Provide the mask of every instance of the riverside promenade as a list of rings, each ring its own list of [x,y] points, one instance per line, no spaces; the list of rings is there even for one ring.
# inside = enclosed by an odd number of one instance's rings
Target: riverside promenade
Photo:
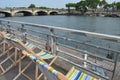
[[[98,42],[111,45],[116,44],[113,46],[119,46],[120,44],[120,37],[111,35],[95,33],[91,32],[77,30],[50,26],[43,25],[30,23],[21,22],[4,20],[0,20],[0,28],[2,32],[6,32],[10,33],[10,35],[16,36],[24,42],[29,42],[33,44],[38,48],[42,50],[47,51],[46,50],[53,55],[57,56],[57,58],[51,66],[52,66],[57,70],[64,74],[65,74],[69,71],[72,66],[74,66],[81,71],[86,73],[97,78],[99,78],[102,80],[119,80],[120,76],[120,68],[119,55],[120,53],[118,49],[104,45],[99,44]],[[35,76],[35,67],[34,63],[31,63],[31,66],[27,67],[24,71],[25,73],[23,74],[23,71],[18,71],[20,70],[19,66],[22,65],[21,69],[22,68],[29,64],[32,61],[23,55],[22,57],[19,53],[16,56],[14,60],[12,56],[16,55],[12,54],[16,48],[19,49],[26,50],[25,48],[20,46],[20,44],[13,42],[10,40],[5,40],[6,44],[1,45],[1,53],[0,63],[2,67],[0,67],[2,76],[0,79],[9,80],[22,80],[20,79],[29,80],[34,80]],[[4,45],[8,45],[5,49],[3,48],[2,47]],[[45,48],[49,46],[50,46],[51,50]],[[2,53],[3,50],[6,55],[4,55]],[[10,49],[11,47],[11,51],[6,51]],[[12,65],[12,66],[9,70],[10,65]],[[24,76],[21,76],[22,73]],[[3,38],[1,38],[2,42]],[[37,50],[34,51],[37,52]],[[42,79],[41,79],[39,80],[44,80]],[[7,68],[5,69],[2,68]],[[29,76],[30,78],[27,77]]]

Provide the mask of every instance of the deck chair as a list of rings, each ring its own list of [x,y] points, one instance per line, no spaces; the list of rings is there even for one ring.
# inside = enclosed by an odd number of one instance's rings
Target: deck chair
[[[36,54],[44,59],[51,59],[55,57],[56,56],[51,55],[49,52],[45,51],[41,51],[41,49],[39,49],[39,50]],[[10,35],[12,34],[6,33],[8,34],[4,33],[6,39],[8,39],[12,41],[17,42],[19,39],[20,44],[22,42],[23,44],[22,40],[21,40],[16,37]],[[31,50],[34,51],[35,48],[37,48],[35,45],[29,42],[27,42],[23,45],[25,46]]]
[[[39,52],[38,50],[36,54],[42,58],[46,60],[47,59],[51,59],[55,57],[56,56],[54,56],[48,52],[46,51],[44,51],[38,48],[39,50]],[[31,43],[27,42],[24,44],[29,48],[34,51],[35,47],[36,49],[37,47]]]
[[[1,51],[1,54],[0,54],[0,69],[1,71],[0,71],[0,75],[4,75],[7,72],[12,68],[19,62],[19,59],[17,58],[17,55],[18,53],[17,53],[17,48],[13,49],[14,47],[11,44],[9,44],[9,42],[6,41],[6,37],[8,36],[4,35],[4,33],[0,32],[1,35],[3,35],[1,36],[5,40],[0,44],[0,46],[2,46],[3,49],[2,50],[0,50]],[[23,59],[25,56],[20,58]],[[7,64],[6,63],[7,63]],[[5,65],[6,64],[6,65]]]
[[[47,77],[47,80],[99,80],[89,75],[84,73],[85,72],[78,71],[80,70],[75,69],[75,67],[71,67],[73,68],[68,72],[66,76],[61,73],[50,66],[39,60],[34,56],[31,54],[30,54],[23,52],[24,55],[26,55],[36,63],[37,63],[40,70],[44,75],[45,76]]]
[[[74,67],[72,67],[72,68],[68,73],[67,75],[66,75],[69,80],[99,80],[85,73],[78,70]]]
[[[42,59],[44,59],[44,60],[52,59],[51,62],[48,64],[51,65],[54,62],[54,60],[56,60],[57,59],[57,56],[54,56],[45,51],[41,51],[41,50],[37,53],[34,52],[34,50],[35,48],[38,48],[34,45],[32,43],[29,42],[24,43],[22,41],[16,38],[16,37],[12,38],[11,37],[7,37],[7,39],[10,39],[11,41],[18,43],[23,46],[25,48],[33,54],[42,58]],[[38,73],[36,73],[36,78],[38,78],[36,80],[39,79],[42,76],[42,74],[39,75]],[[22,72],[21,74],[23,74],[24,71],[25,71],[25,69],[21,70],[20,72]],[[38,71],[38,66],[36,65],[36,72]],[[15,77],[15,79],[20,76]],[[28,76],[24,74],[26,76],[28,77]],[[20,75],[20,74],[17,74]],[[31,63],[31,62],[30,63]],[[30,66],[30,65],[29,66]],[[24,71],[23,71],[24,70]]]
[[[82,72],[81,72],[78,70],[74,68],[71,69],[67,75],[68,76],[65,76],[61,73],[57,71],[51,67],[49,66],[51,65],[49,65],[42,60],[41,60],[37,57],[36,56],[37,56],[42,53],[44,52],[38,53],[38,55],[37,54],[34,56],[33,54],[28,54],[29,53],[25,51],[21,52],[25,55],[26,55],[30,58],[35,62],[37,63],[40,70],[44,75],[45,76],[46,76],[48,80],[72,80],[76,79],[87,80],[96,80],[96,78],[94,78]],[[26,48],[28,48],[29,49],[31,53],[35,53],[33,52],[32,51],[31,49],[33,48],[29,48],[31,46],[26,46],[25,44],[20,41],[16,39],[13,40],[17,42]],[[16,75],[18,76],[21,74]],[[15,80],[17,79],[12,79]],[[38,80],[37,78],[36,80]],[[22,71],[23,73],[23,70]]]
[[[57,58],[57,56],[54,56],[49,53],[49,52],[41,50],[40,48],[36,53],[38,57],[39,56],[40,57],[44,60],[50,60],[50,64],[49,62],[48,65],[52,65],[53,63]],[[38,49],[35,45],[29,42],[26,42],[25,44],[29,49],[33,51],[37,48]],[[35,79],[38,80],[42,77],[42,74],[39,74],[38,70],[39,72],[38,67],[38,65],[36,65],[36,70]]]

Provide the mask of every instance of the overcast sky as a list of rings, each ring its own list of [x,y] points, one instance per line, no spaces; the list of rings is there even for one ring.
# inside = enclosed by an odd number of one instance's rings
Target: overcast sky
[[[68,3],[75,3],[81,0],[0,0],[0,7],[4,8],[7,7],[27,7],[31,4],[34,4],[39,7],[40,6],[44,6],[52,8],[65,8],[65,4]],[[118,2],[119,1],[120,3],[120,0],[105,0],[109,3],[111,3],[115,1]]]

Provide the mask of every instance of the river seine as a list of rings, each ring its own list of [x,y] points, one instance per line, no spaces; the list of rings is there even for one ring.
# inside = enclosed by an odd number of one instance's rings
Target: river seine
[[[120,36],[120,18],[114,18],[106,17],[102,17],[86,16],[30,16],[26,17],[16,17],[2,18],[4,19],[16,21],[20,21],[34,23],[46,25],[49,25],[59,27],[71,28],[72,29],[83,30],[87,31],[100,33],[114,35]],[[103,43],[99,41],[92,41],[98,43],[102,43],[102,46],[106,46],[107,44],[107,47],[113,46],[110,48],[120,50],[119,46],[120,47],[118,44],[114,43],[111,44],[111,41],[109,45],[109,43],[105,43],[103,40]],[[106,56],[105,54],[109,52],[101,51],[103,52],[98,52],[98,49],[96,52],[99,54]],[[86,46],[87,50],[88,50],[88,49]],[[93,51],[92,49],[91,53]],[[92,48],[88,48],[90,49]]]
[[[21,21],[33,23],[48,25],[59,27],[71,28],[73,29],[82,30],[94,32],[101,33],[116,35],[118,35],[119,37],[120,33],[120,18],[115,18],[105,17],[101,17],[85,16],[31,16],[27,17],[15,17],[3,18],[9,20]]]

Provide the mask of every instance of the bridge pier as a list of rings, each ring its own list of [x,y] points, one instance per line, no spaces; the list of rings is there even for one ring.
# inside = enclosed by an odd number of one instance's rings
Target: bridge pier
[[[35,16],[37,14],[34,12],[33,11],[32,16]]]
[[[13,17],[15,14],[12,12],[10,17]]]

